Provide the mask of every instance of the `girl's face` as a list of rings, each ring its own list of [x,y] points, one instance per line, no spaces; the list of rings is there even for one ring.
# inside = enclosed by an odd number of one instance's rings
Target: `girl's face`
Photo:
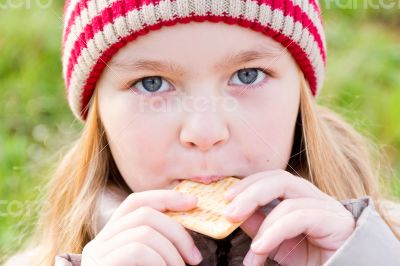
[[[136,192],[152,189],[171,188],[181,180],[201,176],[221,175],[243,177],[261,171],[286,168],[291,152],[300,96],[300,78],[296,63],[282,45],[263,34],[235,25],[208,22],[200,23],[193,22],[163,28],[137,39],[118,51],[109,63],[98,83],[100,114],[114,159],[128,186]]]

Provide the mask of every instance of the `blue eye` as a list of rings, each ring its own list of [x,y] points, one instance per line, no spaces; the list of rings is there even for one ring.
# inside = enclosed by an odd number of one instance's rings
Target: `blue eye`
[[[142,94],[149,95],[156,95],[156,94],[169,91],[172,86],[168,81],[159,76],[148,76],[150,77],[145,77],[131,84],[128,89],[133,89],[138,92]],[[272,77],[269,70],[260,67],[258,68],[247,68],[241,69],[234,74],[232,80],[242,82],[246,87],[253,88],[263,85],[265,81],[267,76]],[[238,86],[243,85],[242,83]]]
[[[133,87],[138,91],[143,94],[147,94],[160,93],[166,91],[168,91],[170,86],[165,86],[166,83],[170,84],[168,83],[170,82],[165,82],[165,81],[162,77],[158,76],[150,76],[152,77],[147,77],[143,78],[129,87]],[[137,87],[135,86],[137,83]]]
[[[266,78],[264,77],[269,75],[269,74],[261,68],[245,68],[238,71],[237,71],[233,77],[233,80],[238,80],[246,85],[246,86],[255,87],[264,83],[263,80]],[[260,76],[259,72],[260,73],[262,74]],[[258,82],[255,81],[259,80],[258,81]],[[236,79],[234,78],[237,77]]]

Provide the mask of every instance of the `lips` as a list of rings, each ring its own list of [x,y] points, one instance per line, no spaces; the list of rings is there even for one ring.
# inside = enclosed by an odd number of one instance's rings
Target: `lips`
[[[216,182],[232,175],[212,175],[208,176],[197,176],[190,178],[187,179],[193,181],[195,182],[202,183],[207,185],[211,183]]]

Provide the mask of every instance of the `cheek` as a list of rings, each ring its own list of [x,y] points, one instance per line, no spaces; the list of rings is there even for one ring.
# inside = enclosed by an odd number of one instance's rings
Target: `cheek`
[[[293,129],[289,129],[287,125],[283,125],[279,120],[274,121],[270,119],[268,123],[264,123],[264,118],[259,123],[253,124],[252,128],[246,126],[242,130],[242,134],[244,135],[240,137],[246,141],[242,144],[251,160],[257,170],[264,170],[266,166],[269,169],[284,169],[288,163],[293,143],[294,127],[293,124]],[[247,124],[251,123],[249,120]]]
[[[165,172],[166,156],[169,147],[173,142],[174,132],[173,130],[174,126],[165,123],[165,114],[161,113],[157,114],[150,114],[145,112],[141,112],[138,108],[139,104],[136,99],[129,97],[123,99],[115,98],[107,100],[100,104],[100,111],[102,122],[104,126],[112,155],[121,174],[131,189],[137,191],[159,186],[164,181],[162,173]],[[173,118],[166,121],[170,121],[174,122]]]
[[[239,138],[245,141],[242,147],[246,147],[248,156],[258,170],[265,170],[265,166],[269,169],[285,169],[290,157],[293,144],[293,140],[296,120],[298,115],[299,99],[295,91],[291,95],[280,86],[281,92],[277,90],[269,94],[262,95],[249,100],[247,104],[252,106],[243,107],[241,126],[239,130],[241,136]]]
[[[110,148],[118,168],[128,185],[135,191],[139,191],[154,187],[158,187],[164,182],[163,177],[167,164],[167,159],[166,155],[169,148],[170,141],[166,138],[158,136],[162,131],[157,127],[158,123],[152,125],[141,118],[136,120],[138,124],[127,129],[123,132],[119,132],[109,129],[106,136],[111,140],[116,134],[118,135],[110,144]],[[144,124],[147,126],[139,126]]]

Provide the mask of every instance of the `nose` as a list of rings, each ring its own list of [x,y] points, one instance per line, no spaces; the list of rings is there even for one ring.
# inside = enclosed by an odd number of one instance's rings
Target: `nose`
[[[197,148],[202,151],[207,151],[213,148],[213,147],[220,146],[226,142],[229,138],[229,129],[227,124],[225,120],[218,111],[209,111],[197,112],[193,111],[185,114],[185,116],[180,133],[180,140],[182,144],[186,147],[191,148]]]

